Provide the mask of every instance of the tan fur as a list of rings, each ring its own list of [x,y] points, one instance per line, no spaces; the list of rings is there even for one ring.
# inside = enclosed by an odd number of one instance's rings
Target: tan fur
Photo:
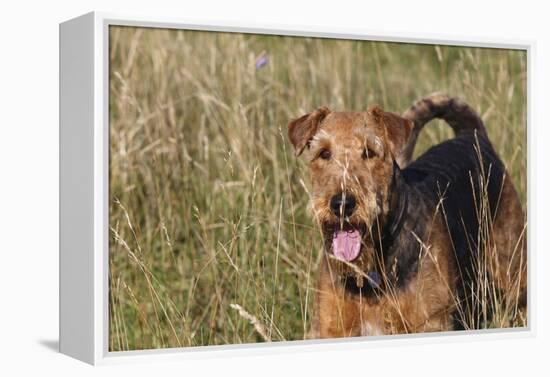
[[[507,301],[514,302],[513,297],[519,295],[521,304],[526,305],[527,283],[527,245],[525,221],[518,195],[509,177],[506,177],[503,185],[490,239],[492,243],[487,261],[489,265],[489,270],[497,286],[508,294]]]

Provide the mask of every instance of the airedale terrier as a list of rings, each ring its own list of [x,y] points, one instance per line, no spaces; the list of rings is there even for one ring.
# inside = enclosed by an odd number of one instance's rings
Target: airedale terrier
[[[364,112],[334,112],[322,107],[291,122],[288,127],[288,135],[297,155],[304,154],[309,164],[312,186],[311,208],[323,234],[325,251],[319,274],[317,301],[317,319],[312,336],[320,338],[470,329],[487,326],[489,306],[496,296],[513,313],[526,307],[526,254],[525,219],[518,195],[490,141],[482,121],[473,109],[458,99],[435,93],[419,101],[401,116],[373,106]],[[455,137],[435,146],[410,163],[417,137],[423,126],[435,117],[443,119],[454,129]]]

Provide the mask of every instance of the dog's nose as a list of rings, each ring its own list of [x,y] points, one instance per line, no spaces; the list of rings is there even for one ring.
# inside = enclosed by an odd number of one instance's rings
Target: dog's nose
[[[353,212],[356,206],[356,200],[354,196],[350,194],[345,194],[342,193],[335,195],[331,198],[330,205],[331,210],[338,218],[342,215],[349,217]]]

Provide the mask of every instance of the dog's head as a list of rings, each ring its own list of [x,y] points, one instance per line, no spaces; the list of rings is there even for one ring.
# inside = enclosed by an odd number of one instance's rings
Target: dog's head
[[[372,267],[373,256],[363,252],[376,238],[372,233],[378,230],[377,224],[388,214],[391,187],[395,169],[399,169],[394,161],[406,143],[413,127],[412,122],[392,113],[386,112],[377,107],[370,108],[365,112],[331,112],[325,106],[290,122],[288,126],[288,135],[297,155],[303,154],[309,164],[312,186],[312,198],[311,205],[315,217],[322,229],[325,237],[326,250],[342,261],[359,265],[364,271]]]

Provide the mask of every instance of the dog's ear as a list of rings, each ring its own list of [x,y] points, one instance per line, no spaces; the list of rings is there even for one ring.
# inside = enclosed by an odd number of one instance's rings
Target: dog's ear
[[[300,155],[318,130],[320,125],[323,120],[331,111],[325,107],[321,107],[310,113],[304,115],[290,122],[288,126],[288,136],[295,149],[296,156]]]
[[[397,158],[406,146],[414,126],[413,122],[398,115],[393,113],[384,111],[377,106],[369,108],[368,113],[371,115],[375,122],[383,127],[388,143],[391,152],[394,158]]]

